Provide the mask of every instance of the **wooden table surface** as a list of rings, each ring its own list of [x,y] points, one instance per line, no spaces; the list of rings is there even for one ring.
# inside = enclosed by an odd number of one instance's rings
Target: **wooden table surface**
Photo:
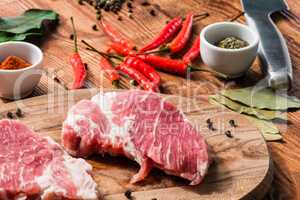
[[[45,59],[44,64],[45,72],[39,85],[33,92],[33,96],[62,91],[66,89],[72,81],[72,69],[68,62],[68,58],[72,51],[72,42],[69,38],[71,32],[70,17],[74,16],[80,39],[89,41],[98,48],[104,50],[107,39],[101,30],[93,32],[92,27],[96,22],[95,12],[88,6],[79,6],[76,0],[0,0],[0,16],[11,16],[18,15],[30,8],[52,9],[60,14],[60,23],[57,29],[39,44],[45,53]],[[116,15],[105,13],[103,16],[139,46],[143,45],[159,32],[167,20],[178,15],[184,16],[189,10],[197,13],[208,12],[210,16],[197,22],[194,26],[194,37],[205,26],[213,22],[233,20],[243,23],[244,21],[239,0],[167,0],[151,0],[149,6],[140,6],[139,1],[134,0],[134,8],[133,19],[128,19],[126,5],[120,14],[124,20],[118,21]],[[272,187],[265,199],[300,199],[300,111],[289,112],[289,122],[287,126],[283,124],[279,125],[284,138],[283,142],[273,142],[268,144],[275,167],[275,175]],[[162,93],[175,94],[196,98],[202,95],[214,94],[224,87],[240,87],[254,84],[262,77],[258,61],[257,60],[245,77],[229,82],[222,81],[206,73],[194,73],[188,82],[185,78],[162,73]],[[300,0],[286,0],[291,10],[275,14],[273,18],[286,39],[292,59],[294,71],[294,79],[291,94],[300,97]],[[111,83],[100,73],[97,61],[98,56],[85,50],[80,44],[82,57],[88,65],[88,78],[84,87],[112,88]],[[124,80],[123,88],[129,88],[128,81]],[[150,16],[149,11],[155,9],[156,16]],[[5,106],[6,101],[0,99],[0,106]],[[204,65],[199,61],[198,65]]]

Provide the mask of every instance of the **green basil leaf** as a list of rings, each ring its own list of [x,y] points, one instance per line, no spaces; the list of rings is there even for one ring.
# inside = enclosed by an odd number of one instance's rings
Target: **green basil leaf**
[[[246,88],[237,89],[225,90],[221,91],[221,94],[234,101],[236,101],[244,104],[250,107],[259,108],[257,109],[279,110],[286,110],[290,108],[300,108],[300,100],[296,99],[294,99],[291,97],[286,97],[275,94],[275,93],[272,89],[268,88],[260,89],[259,90],[254,87],[248,87]]]
[[[16,34],[25,33],[33,29],[41,29],[43,20],[58,20],[58,14],[50,10],[31,9],[24,12],[23,15],[15,17],[4,17],[0,18],[0,32],[12,33]]]
[[[268,110],[264,110],[251,107],[248,106],[237,102],[230,99],[224,96],[219,95],[215,95],[209,97],[212,98],[212,99],[230,109],[241,114],[245,114],[254,116],[260,119],[268,120],[277,119],[287,120],[287,114],[279,111]]]

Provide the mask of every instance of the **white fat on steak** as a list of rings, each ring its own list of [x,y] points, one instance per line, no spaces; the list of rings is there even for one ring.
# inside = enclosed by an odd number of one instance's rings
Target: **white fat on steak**
[[[113,124],[113,119],[114,115],[111,111],[112,106],[112,102],[114,102],[110,100],[116,98],[116,97],[118,93],[116,92],[107,92],[105,93],[100,93],[92,98],[91,100],[98,105],[102,112],[107,118],[111,127],[110,133],[106,135],[108,136],[110,140],[113,145],[116,141],[116,138],[122,138],[124,141],[124,145],[123,147],[125,152],[127,153],[139,163],[141,162],[141,160],[137,154],[135,147],[130,138],[129,131],[135,118],[136,117],[131,115],[125,117],[123,126],[119,126],[114,123]]]
[[[203,179],[209,166],[209,155],[207,143],[204,138],[192,125],[187,119],[185,115],[172,104],[164,100],[156,94],[142,91],[121,91],[119,92],[107,92],[99,93],[90,100],[84,100],[79,102],[71,108],[65,121],[63,126],[62,137],[63,145],[67,151],[73,155],[85,157],[96,153],[108,153],[114,155],[122,155],[134,160],[140,164],[140,169],[138,173],[132,177],[130,182],[134,183],[145,179],[153,167],[159,168],[169,174],[178,176],[190,180],[191,185],[199,184]]]
[[[62,149],[62,147],[49,137],[43,137],[34,132],[19,121],[13,120],[0,120],[0,182],[0,199],[6,200],[7,199],[30,199],[38,197],[43,200],[56,199],[64,199],[97,200],[98,196],[97,186],[90,174],[92,167],[85,160],[73,158]]]

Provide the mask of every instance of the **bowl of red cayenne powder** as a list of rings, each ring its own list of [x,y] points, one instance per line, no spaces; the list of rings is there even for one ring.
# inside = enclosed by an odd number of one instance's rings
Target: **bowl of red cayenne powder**
[[[43,54],[40,48],[30,43],[24,42],[6,42],[0,44],[0,97],[7,99],[20,99],[27,96],[32,93],[33,89],[39,82],[43,71],[42,71],[41,67],[43,59]]]

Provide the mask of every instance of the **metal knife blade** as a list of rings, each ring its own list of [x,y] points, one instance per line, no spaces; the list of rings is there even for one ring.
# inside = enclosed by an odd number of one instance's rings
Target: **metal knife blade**
[[[291,86],[292,76],[292,66],[286,42],[285,42],[284,38],[270,17],[272,13],[289,8],[284,0],[241,0],[244,9],[247,22],[250,28],[254,30],[258,35],[260,39],[259,55],[262,61],[263,69],[267,75],[267,82],[269,86],[275,89],[282,88],[288,88]]]
[[[258,12],[271,13],[282,10],[289,10],[288,4],[284,1],[286,0],[242,0],[242,5],[244,9],[244,11],[248,14],[254,13],[254,14]]]

